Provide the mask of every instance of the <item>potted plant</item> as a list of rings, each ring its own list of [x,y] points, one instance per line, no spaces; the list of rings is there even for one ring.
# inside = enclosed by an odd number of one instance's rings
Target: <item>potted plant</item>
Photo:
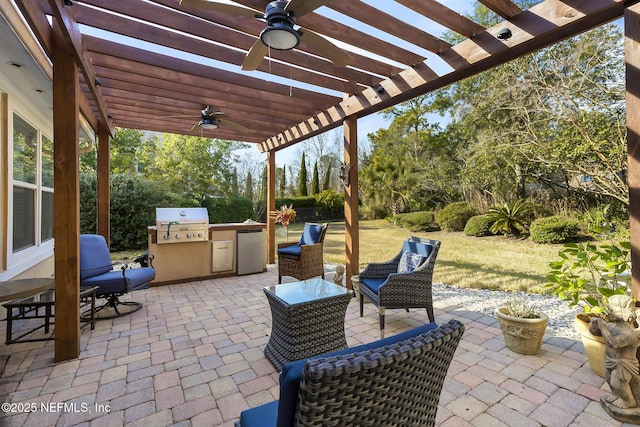
[[[568,243],[558,253],[560,260],[549,263],[550,271],[546,278],[550,281],[546,286],[552,288],[554,294],[568,302],[570,306],[582,306],[584,311],[576,316],[575,325],[576,329],[581,336],[587,358],[593,371],[600,376],[605,377],[604,356],[605,347],[602,337],[594,335],[589,331],[591,317],[595,316],[605,318],[607,299],[613,295],[632,295],[628,281],[630,277],[630,241],[622,241],[617,243],[599,244],[594,242]]]
[[[548,316],[544,313],[540,312],[531,304],[524,302],[519,302],[515,297],[503,306],[496,309],[495,313],[503,333],[504,338],[508,348],[517,353],[528,355],[533,355],[539,353],[548,320]]]

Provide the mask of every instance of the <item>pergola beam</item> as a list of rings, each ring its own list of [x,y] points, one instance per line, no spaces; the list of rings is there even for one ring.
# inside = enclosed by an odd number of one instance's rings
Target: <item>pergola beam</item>
[[[439,54],[455,70],[440,77],[424,64],[409,68],[397,75],[384,80],[378,85],[385,90],[381,92],[372,88],[368,88],[325,110],[321,116],[328,118],[327,126],[310,126],[310,120],[303,121],[261,143],[259,149],[263,152],[274,149],[278,150],[314,136],[340,125],[345,118],[352,115],[363,117],[476,74],[610,21],[621,16],[625,6],[637,3],[639,0],[593,0],[586,2],[579,0],[546,0],[514,18],[511,22],[499,24],[484,32],[462,42]],[[502,28],[510,28],[514,37],[503,41],[492,35]]]

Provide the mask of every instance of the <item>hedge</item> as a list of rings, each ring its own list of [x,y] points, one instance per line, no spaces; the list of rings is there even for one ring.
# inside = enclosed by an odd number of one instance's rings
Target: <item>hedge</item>
[[[530,226],[530,239],[536,243],[564,243],[578,236],[579,224],[577,220],[558,216],[553,216],[536,219]]]
[[[455,202],[448,205],[436,213],[436,222],[446,231],[463,231],[467,223],[470,218],[479,214],[476,208],[467,203],[468,202]]]
[[[493,234],[490,230],[493,221],[485,215],[477,215],[470,218],[467,222],[464,229],[464,234],[468,236],[479,237],[489,236]]]

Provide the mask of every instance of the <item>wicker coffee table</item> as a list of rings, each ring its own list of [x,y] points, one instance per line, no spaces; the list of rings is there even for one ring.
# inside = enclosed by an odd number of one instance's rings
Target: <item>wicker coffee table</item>
[[[266,357],[279,372],[285,363],[344,348],[347,346],[344,329],[345,314],[348,305],[353,296],[352,291],[328,281],[320,279],[310,279],[308,280],[264,287],[264,291],[270,304],[272,316],[272,329],[270,338],[264,350]]]

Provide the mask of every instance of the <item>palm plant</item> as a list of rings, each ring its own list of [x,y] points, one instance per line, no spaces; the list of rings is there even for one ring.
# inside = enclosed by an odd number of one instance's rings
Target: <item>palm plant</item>
[[[533,210],[532,206],[525,200],[518,200],[514,202],[505,202],[504,204],[491,207],[487,212],[486,215],[493,223],[490,229],[493,234],[509,234],[517,236],[522,232],[528,229],[529,216]]]

